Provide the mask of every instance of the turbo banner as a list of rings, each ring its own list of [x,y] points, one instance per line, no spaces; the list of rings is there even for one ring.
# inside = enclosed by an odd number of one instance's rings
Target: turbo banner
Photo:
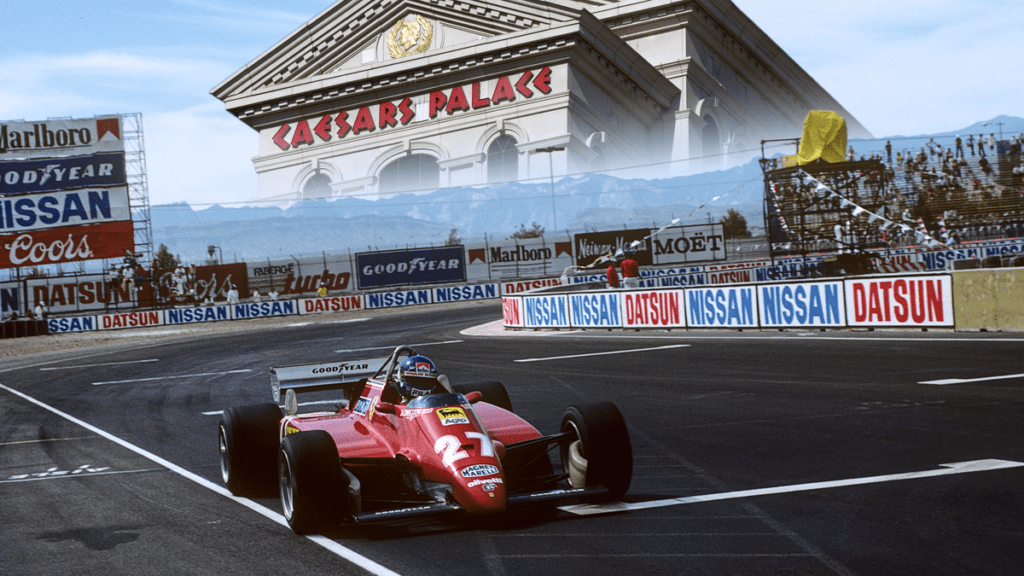
[[[83,187],[109,187],[127,184],[124,153],[104,153],[94,155],[19,162],[0,162],[0,196],[48,192]]]
[[[98,152],[124,152],[124,146],[121,134],[121,116],[114,116],[105,118],[52,120],[32,122],[12,122],[0,124],[0,160],[41,158],[90,154]]]
[[[108,188],[75,190],[10,197],[0,197],[0,233],[25,232],[79,225],[127,221],[131,220],[128,191],[126,186]]]
[[[117,258],[124,257],[125,251],[133,252],[135,247],[133,225],[130,220],[82,226],[72,226],[0,236],[0,269],[17,267],[67,263],[90,259]]]

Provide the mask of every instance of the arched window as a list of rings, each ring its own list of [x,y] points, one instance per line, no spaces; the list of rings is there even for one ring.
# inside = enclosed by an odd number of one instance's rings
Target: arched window
[[[495,139],[487,149],[487,177],[488,183],[497,183],[518,180],[518,165],[519,153],[516,147],[517,141],[513,136],[503,135]]]
[[[379,173],[379,192],[384,193],[390,193],[416,191],[434,191],[440,187],[440,170],[436,158],[423,154],[413,154],[402,156],[386,165]]]
[[[322,172],[318,171],[308,179],[303,187],[302,194],[302,199],[308,199],[329,197],[332,195],[331,188],[331,180],[329,176]]]

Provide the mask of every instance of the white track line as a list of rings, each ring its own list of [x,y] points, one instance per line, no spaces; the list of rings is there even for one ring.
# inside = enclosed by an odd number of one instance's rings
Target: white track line
[[[945,385],[969,383],[994,380],[1024,378],[1024,374],[1013,374],[1011,375],[995,376],[970,379],[958,379],[956,378],[917,382],[920,384],[929,385]]]
[[[40,368],[39,371],[48,371],[61,370],[85,368],[107,366],[157,362],[160,361],[157,359],[148,359],[144,360],[116,362],[69,366],[49,367]]]
[[[587,357],[609,355],[634,353],[638,352],[653,351],[669,349],[690,347],[690,344],[679,344],[675,345],[671,345],[649,348],[622,350],[603,352],[561,356],[537,358],[517,359],[512,361],[519,363],[523,363],[578,358]]]
[[[215,376],[231,374],[248,373],[253,371],[250,369],[237,370],[221,372],[192,374],[186,375],[167,376],[125,380],[113,381],[93,382],[92,385],[95,386],[117,384],[122,384],[144,382],[172,379],[191,378],[200,377]]]
[[[93,432],[190,480],[201,486],[236,502],[290,530],[286,520],[282,515],[272,511],[248,499],[236,497],[225,488],[195,474],[143,449],[37,400],[0,383],[0,388],[8,392]],[[326,537],[317,535],[304,537],[372,574],[379,576],[400,576],[399,574],[349,549]]]
[[[598,505],[585,504],[564,506],[558,509],[580,515],[590,515],[704,502],[800,492],[897,481],[1023,467],[1024,463],[994,459],[972,461],[940,465],[941,469],[935,470],[831,481],[730,492],[634,503],[617,502]]]

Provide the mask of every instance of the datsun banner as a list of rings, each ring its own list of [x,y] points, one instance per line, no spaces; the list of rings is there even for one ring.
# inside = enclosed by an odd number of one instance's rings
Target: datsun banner
[[[622,293],[623,307],[623,327],[668,328],[685,327],[684,305],[684,290],[660,290],[658,291],[627,291]]]
[[[109,187],[127,184],[124,153],[105,153],[86,156],[79,156],[17,162],[0,162],[0,196],[49,192],[84,187]]]
[[[758,287],[759,295],[758,302],[760,322],[761,327],[785,328],[812,327],[842,327],[846,326],[843,286],[841,280],[832,282],[802,283],[762,285]]]
[[[344,312],[363,309],[363,296],[338,296],[334,297],[312,298],[299,300],[298,310],[300,315],[324,313]]]
[[[121,116],[113,116],[101,118],[52,120],[30,122],[10,122],[0,124],[0,160],[17,159],[25,159],[124,151],[124,146],[121,136]]]
[[[523,327],[522,303],[522,299],[517,297],[502,297],[503,317],[503,325],[509,327]]]
[[[693,288],[685,290],[687,317],[687,326],[692,327],[752,328],[758,325],[755,287],[751,286],[741,287]]]
[[[106,314],[98,316],[98,330],[105,330],[146,327],[164,325],[163,311],[138,311],[136,312],[131,312],[112,314]]]
[[[852,326],[916,326],[925,327],[954,326],[951,275],[930,275],[928,276],[886,277],[850,280],[845,280],[847,325]]]
[[[434,248],[381,252],[361,253],[356,255],[358,272],[358,288],[363,289],[405,285],[411,285],[466,281],[465,262],[463,245]]]

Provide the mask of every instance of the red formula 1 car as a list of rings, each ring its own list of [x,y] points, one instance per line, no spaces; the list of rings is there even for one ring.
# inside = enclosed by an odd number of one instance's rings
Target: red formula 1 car
[[[277,487],[286,519],[297,534],[316,532],[338,522],[366,522],[421,515],[459,512],[477,515],[494,514],[523,503],[620,500],[628,489],[632,474],[632,450],[625,423],[616,405],[604,401],[568,407],[558,433],[546,436],[514,413],[505,386],[497,382],[454,386],[434,369],[432,362],[401,345],[387,358],[275,368],[270,369],[275,403],[236,407],[226,410],[219,424],[219,446],[222,478],[233,494],[251,496],[266,494]],[[346,398],[336,411],[297,414],[296,392],[343,390]],[[549,456],[557,446],[559,458]],[[283,392],[284,410],[279,406]]]

